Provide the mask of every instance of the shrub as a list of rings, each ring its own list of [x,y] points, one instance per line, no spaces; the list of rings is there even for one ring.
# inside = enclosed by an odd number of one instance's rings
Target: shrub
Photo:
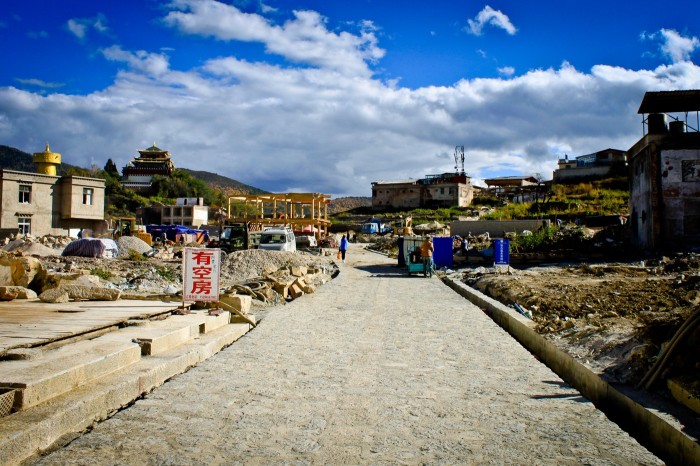
[[[111,270],[107,268],[101,267],[99,268],[94,268],[90,270],[91,274],[99,277],[104,280],[107,280],[113,276]]]
[[[175,281],[179,280],[179,275],[176,270],[168,266],[157,266],[156,269],[156,273],[161,277],[166,280],[171,281]]]

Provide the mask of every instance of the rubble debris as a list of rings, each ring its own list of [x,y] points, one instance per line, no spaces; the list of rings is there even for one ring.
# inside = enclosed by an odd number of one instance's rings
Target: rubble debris
[[[37,294],[32,290],[25,287],[19,286],[0,286],[0,300],[5,301],[16,299],[33,299],[37,298]]]
[[[39,299],[43,302],[50,303],[64,303],[69,302],[70,298],[68,292],[60,288],[53,288],[47,290],[43,292],[39,295]]]
[[[36,257],[27,256],[23,250],[40,244],[37,240],[20,238],[6,242],[13,251],[0,250],[0,286],[12,287],[19,286],[28,291],[19,293],[9,290],[1,298],[9,300],[33,293],[39,294],[39,299],[45,302],[66,302],[70,300],[136,299],[181,300],[182,261],[174,257],[183,246],[171,244],[158,244],[153,248],[137,237],[123,236],[115,245],[120,252],[117,258],[73,256],[61,256],[61,251],[74,240],[61,238],[51,241],[49,236],[41,240],[57,247],[49,254]],[[297,278],[305,278],[305,282],[297,284],[302,294],[313,292],[317,286],[329,281],[337,268],[329,258],[312,254],[255,250],[245,250],[225,255],[222,259],[220,284],[223,295],[250,296],[251,304],[259,308],[285,302],[293,297],[287,290]],[[132,260],[136,254],[141,259]]]
[[[129,257],[130,251],[134,251],[138,254],[143,254],[148,252],[152,250],[152,247],[150,246],[144,241],[137,237],[133,236],[121,236],[117,241],[118,251],[118,257],[123,259]]]
[[[499,274],[487,268],[463,270],[462,280],[491,297],[509,305],[517,303],[530,311],[538,332],[609,381],[618,383],[637,384],[649,369],[661,350],[693,312],[700,307],[695,298],[700,294],[700,254],[686,253],[672,258],[667,257],[639,262],[588,264],[534,267],[521,270],[511,269],[509,274]]]

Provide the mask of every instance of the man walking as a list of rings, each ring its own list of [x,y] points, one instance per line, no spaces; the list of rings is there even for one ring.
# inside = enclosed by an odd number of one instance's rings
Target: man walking
[[[433,265],[433,258],[434,246],[431,237],[427,237],[423,242],[420,247],[423,264],[424,277],[428,276],[432,277]]]

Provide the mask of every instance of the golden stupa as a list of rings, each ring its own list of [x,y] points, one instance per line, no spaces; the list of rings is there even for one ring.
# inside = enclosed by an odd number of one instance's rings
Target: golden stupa
[[[33,154],[33,161],[37,166],[37,173],[55,176],[57,175],[57,168],[61,163],[61,154],[52,152],[50,150],[49,145],[47,142],[45,152],[38,152]]]

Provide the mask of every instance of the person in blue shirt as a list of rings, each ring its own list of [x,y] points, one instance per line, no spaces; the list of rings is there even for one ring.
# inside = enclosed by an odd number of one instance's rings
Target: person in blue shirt
[[[346,252],[348,248],[348,241],[346,235],[343,235],[340,242],[339,252],[340,252],[342,261],[344,264],[346,256]]]

